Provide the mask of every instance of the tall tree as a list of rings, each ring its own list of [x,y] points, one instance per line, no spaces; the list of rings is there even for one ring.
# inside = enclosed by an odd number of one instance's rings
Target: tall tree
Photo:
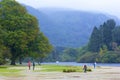
[[[107,46],[108,50],[111,50],[112,48],[112,40],[113,42],[112,37],[112,33],[115,27],[115,23],[116,24],[114,20],[110,19],[111,20],[107,20],[107,22],[106,22],[102,25],[100,25],[99,29],[96,27],[94,27],[93,31],[90,38],[88,45],[88,49],[89,51],[98,52],[102,46],[103,47],[105,44]]]
[[[100,44],[101,41],[100,36],[100,32],[97,27],[94,27],[93,31],[91,35],[90,40],[88,44],[88,50],[94,52],[98,52],[100,47],[101,42]]]
[[[49,40],[44,35],[42,32],[39,33],[38,36],[35,38],[35,40],[29,44],[29,51],[32,52],[32,54],[30,54],[33,58],[39,58],[39,60],[43,59],[45,57],[48,55],[48,53],[50,53],[52,49],[52,45],[49,43]],[[34,54],[33,54],[34,53]]]
[[[30,53],[29,49],[29,45],[33,43],[38,36],[39,32],[38,22],[36,18],[28,13],[27,14],[27,10],[22,6],[14,0],[2,0],[0,3],[0,25],[2,30],[6,32],[6,33],[4,37],[4,45],[10,49],[11,55],[11,65],[15,65],[15,60],[20,56],[24,54],[26,54]]]
[[[113,42],[116,42],[118,45],[119,47],[120,43],[120,26],[117,26],[114,30],[113,28],[112,37]]]
[[[102,26],[100,26],[101,37],[102,35],[101,39],[102,37],[102,46],[105,45],[107,46],[109,50],[111,49],[112,37],[112,32],[115,27],[116,24],[114,20],[112,19],[108,20],[107,19],[107,23],[106,21]]]

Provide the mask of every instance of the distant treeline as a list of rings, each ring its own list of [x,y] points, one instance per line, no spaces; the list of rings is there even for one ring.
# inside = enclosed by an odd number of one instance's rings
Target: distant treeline
[[[120,26],[116,26],[116,22],[112,19],[111,19],[109,20],[108,20],[98,27],[94,27],[94,28],[88,43],[86,46],[79,48],[67,48],[59,47],[55,48],[53,52],[48,56],[49,57],[44,60],[48,61],[57,61],[55,60],[64,61],[68,61],[85,62],[93,62],[97,61],[95,62],[110,63],[115,63],[120,62]]]

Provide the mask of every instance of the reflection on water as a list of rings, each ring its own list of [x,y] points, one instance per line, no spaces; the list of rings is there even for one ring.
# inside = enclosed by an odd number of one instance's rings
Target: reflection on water
[[[45,62],[41,64],[51,64],[62,65],[66,65],[70,66],[68,65],[73,66],[82,66],[86,64],[88,66],[93,66],[93,63],[82,63],[70,62],[58,62],[60,63],[52,62]],[[116,67],[120,67],[120,63],[98,63],[95,65],[100,66],[111,66],[112,68],[112,66]]]

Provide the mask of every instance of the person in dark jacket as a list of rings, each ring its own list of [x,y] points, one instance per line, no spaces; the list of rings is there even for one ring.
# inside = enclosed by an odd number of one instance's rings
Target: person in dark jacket
[[[84,65],[83,69],[86,74],[87,71],[87,65]]]
[[[35,68],[35,62],[33,60],[33,71]]]

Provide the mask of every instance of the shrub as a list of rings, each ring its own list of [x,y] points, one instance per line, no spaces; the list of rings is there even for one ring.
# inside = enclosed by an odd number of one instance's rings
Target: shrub
[[[91,69],[87,69],[88,73],[89,72],[93,71]]]
[[[68,72],[66,73],[72,72],[76,72],[76,70],[74,69],[63,69],[63,72]]]

